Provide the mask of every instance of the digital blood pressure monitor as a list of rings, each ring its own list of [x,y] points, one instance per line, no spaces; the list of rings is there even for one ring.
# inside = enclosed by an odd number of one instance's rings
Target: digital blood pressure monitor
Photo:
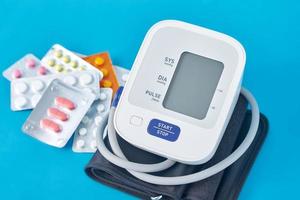
[[[178,21],[169,20],[157,23],[149,30],[144,40],[131,70],[129,78],[126,84],[115,112],[114,121],[114,126],[119,135],[130,143],[142,149],[182,163],[191,164],[199,164],[207,162],[215,152],[226,128],[239,95],[246,56],[242,45],[234,39],[226,35],[201,27]]]

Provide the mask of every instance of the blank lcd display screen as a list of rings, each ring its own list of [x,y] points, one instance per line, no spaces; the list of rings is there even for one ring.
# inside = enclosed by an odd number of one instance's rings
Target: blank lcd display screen
[[[221,62],[198,55],[188,52],[183,52],[179,60],[167,92],[163,102],[163,106],[168,109],[201,120],[205,118],[207,114],[209,107],[216,89],[223,70],[225,65]]]

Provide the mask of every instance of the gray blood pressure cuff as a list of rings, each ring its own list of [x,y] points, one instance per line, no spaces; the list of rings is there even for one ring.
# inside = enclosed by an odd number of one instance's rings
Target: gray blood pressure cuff
[[[268,130],[268,120],[261,114],[259,129],[255,139],[245,154],[237,161],[232,165],[223,171],[202,181],[184,185],[170,186],[155,185],[144,182],[134,177],[125,170],[114,165],[109,162],[97,151],[87,166],[85,170],[88,176],[95,180],[131,194],[143,199],[198,200],[233,200],[237,199],[242,186],[265,138]],[[248,130],[251,120],[251,112],[247,110],[247,103],[244,97],[240,95],[239,99],[221,142],[213,158],[207,163],[200,165],[188,165],[177,163],[170,168],[160,172],[153,173],[153,174],[163,176],[179,176],[197,172],[215,164],[227,157],[243,140]],[[134,147],[118,136],[119,143],[125,155],[130,161],[142,163],[156,163],[166,159]],[[107,139],[106,144],[110,149]]]

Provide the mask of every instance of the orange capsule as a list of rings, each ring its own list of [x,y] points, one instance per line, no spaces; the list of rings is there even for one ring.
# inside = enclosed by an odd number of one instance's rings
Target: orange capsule
[[[59,133],[61,130],[60,126],[56,123],[53,121],[49,119],[42,119],[40,122],[40,126],[44,129],[46,129],[52,131],[56,133]]]
[[[74,110],[76,107],[75,103],[68,99],[63,97],[56,97],[55,100],[55,104],[62,107],[66,108],[70,110]]]
[[[48,108],[47,112],[50,117],[56,118],[62,121],[67,121],[68,119],[68,115],[62,111],[56,108],[50,107],[52,108]]]

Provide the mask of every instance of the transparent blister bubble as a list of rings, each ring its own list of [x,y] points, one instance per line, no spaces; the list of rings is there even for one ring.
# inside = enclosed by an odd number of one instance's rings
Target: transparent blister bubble
[[[120,86],[124,86],[126,82],[128,79],[129,74],[130,70],[127,69],[119,66],[114,65],[114,66],[116,73],[118,81],[120,85]]]
[[[56,79],[52,81],[35,108],[25,122],[22,128],[23,132],[44,143],[57,147],[63,147],[68,141],[94,101],[96,96],[92,93],[70,86],[66,84],[60,80]]]
[[[54,44],[42,59],[42,61],[41,61],[51,72],[56,73],[66,73],[74,71],[80,71],[91,70],[98,74],[100,81],[103,77],[103,75],[101,71],[97,69],[74,53],[70,51],[58,44]]]
[[[39,101],[47,87],[54,79],[58,79],[69,85],[92,93],[96,95],[96,98],[98,98],[100,94],[99,85],[99,75],[89,70],[88,71],[78,72],[73,72],[66,74],[53,74],[45,76],[38,76],[27,78],[18,79],[11,82],[11,109],[14,111],[19,111],[34,108]]]
[[[73,144],[72,148],[74,152],[79,152],[92,153],[96,151],[96,137],[98,137],[99,132],[104,130],[105,126],[106,126],[107,122],[108,115],[112,99],[112,95],[113,91],[109,88],[100,88],[100,98],[94,102],[89,110],[80,123],[74,134]]]
[[[47,75],[51,73],[41,62],[37,57],[32,54],[27,54],[9,67],[3,72],[3,76],[10,81],[18,79],[32,77],[41,75]]]

